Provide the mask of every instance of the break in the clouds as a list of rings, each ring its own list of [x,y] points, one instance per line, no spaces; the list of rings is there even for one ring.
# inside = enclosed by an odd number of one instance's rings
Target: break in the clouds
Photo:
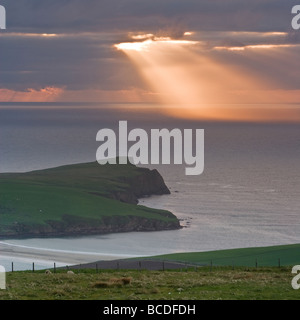
[[[270,102],[266,95],[262,96],[257,93],[261,84],[261,90],[269,91],[269,96],[279,102],[297,102],[300,88],[299,79],[299,66],[300,40],[299,33],[291,29],[291,9],[298,1],[266,0],[158,0],[149,1],[135,0],[65,0],[1,0],[7,11],[7,30],[0,32],[0,101],[72,101],[154,101],[165,92],[149,85],[149,80],[124,51],[117,49],[114,44],[136,41],[155,41],[164,37],[187,41],[191,58],[189,62],[179,51],[169,51],[170,56],[177,53],[176,63],[189,70],[191,62],[206,59],[208,73],[203,75],[204,67],[192,77],[196,81],[199,76],[199,83],[217,83],[216,90],[222,87],[222,71],[227,71],[231,78],[244,75],[245,86],[229,87],[225,84],[226,94],[212,94],[212,86],[203,95],[203,103],[236,102]],[[253,86],[246,93],[250,77],[251,85],[259,78],[259,85]],[[220,73],[217,82],[214,74],[219,66]]]

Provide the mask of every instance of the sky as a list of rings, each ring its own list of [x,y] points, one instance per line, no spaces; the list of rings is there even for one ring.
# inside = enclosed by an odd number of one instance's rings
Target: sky
[[[175,116],[232,119],[246,118],[300,121],[299,110],[290,104],[300,104],[300,30],[293,30],[291,23],[293,16],[291,12],[294,5],[300,4],[299,1],[283,0],[116,0],[0,0],[6,11],[7,30],[0,30],[0,102],[108,102],[117,103],[147,102],[161,104]],[[270,112],[269,106],[279,105]]]

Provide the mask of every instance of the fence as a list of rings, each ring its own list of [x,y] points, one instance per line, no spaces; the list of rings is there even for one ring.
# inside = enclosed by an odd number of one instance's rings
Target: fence
[[[238,262],[237,263],[233,260],[231,264],[221,264],[212,260],[208,261],[204,261],[195,263],[188,263],[184,261],[169,261],[153,259],[141,260],[133,260],[135,259],[123,260],[101,261],[91,263],[83,264],[68,266],[69,265],[57,267],[55,262],[51,268],[38,268],[41,269],[51,269],[55,273],[59,269],[67,269],[65,270],[74,269],[94,269],[97,273],[100,270],[152,270],[160,271],[171,270],[178,270],[182,271],[195,270],[195,271],[199,268],[208,267],[211,272],[214,267],[230,267],[233,269],[236,267],[272,267],[276,266],[280,269],[282,267],[281,260],[279,257],[276,262],[272,263],[272,265],[260,264],[258,259],[256,257],[252,264],[243,265]],[[32,262],[31,268],[26,270],[36,271],[36,266],[34,262]],[[11,272],[14,272],[14,261],[11,264]]]

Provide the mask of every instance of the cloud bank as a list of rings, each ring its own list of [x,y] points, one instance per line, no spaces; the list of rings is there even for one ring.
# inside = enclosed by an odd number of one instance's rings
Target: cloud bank
[[[116,49],[115,44],[128,41],[144,41],[143,35],[152,35],[156,37],[170,37],[174,39],[186,39],[198,43],[190,49],[194,55],[212,58],[216,64],[236,69],[241,73],[248,74],[268,84],[268,89],[273,97],[281,96],[280,102],[297,102],[297,96],[300,90],[299,77],[300,32],[293,31],[291,27],[291,9],[298,1],[266,0],[184,0],[145,1],[137,0],[64,0],[21,0],[17,1],[1,0],[7,11],[7,30],[0,33],[1,46],[0,51],[0,101],[9,101],[23,100],[66,101],[74,99],[78,101],[156,101],[159,93],[151,88],[141,73],[122,51]],[[182,67],[188,66],[189,62],[181,59]],[[269,102],[275,99],[264,99]]]

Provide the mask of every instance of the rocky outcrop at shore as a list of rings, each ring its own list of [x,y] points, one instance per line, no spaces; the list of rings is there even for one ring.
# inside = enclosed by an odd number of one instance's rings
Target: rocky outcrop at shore
[[[26,225],[21,223],[17,223],[14,228],[5,234],[5,238],[23,238],[50,237],[81,236],[105,234],[111,233],[132,232],[141,232],[171,230],[179,229],[180,225],[179,221],[166,221],[133,216],[128,216],[124,217],[120,216],[106,217],[102,219],[102,221],[86,219],[79,219],[73,216],[64,215],[62,221],[47,221],[47,225]],[[2,238],[1,233],[0,238]]]

